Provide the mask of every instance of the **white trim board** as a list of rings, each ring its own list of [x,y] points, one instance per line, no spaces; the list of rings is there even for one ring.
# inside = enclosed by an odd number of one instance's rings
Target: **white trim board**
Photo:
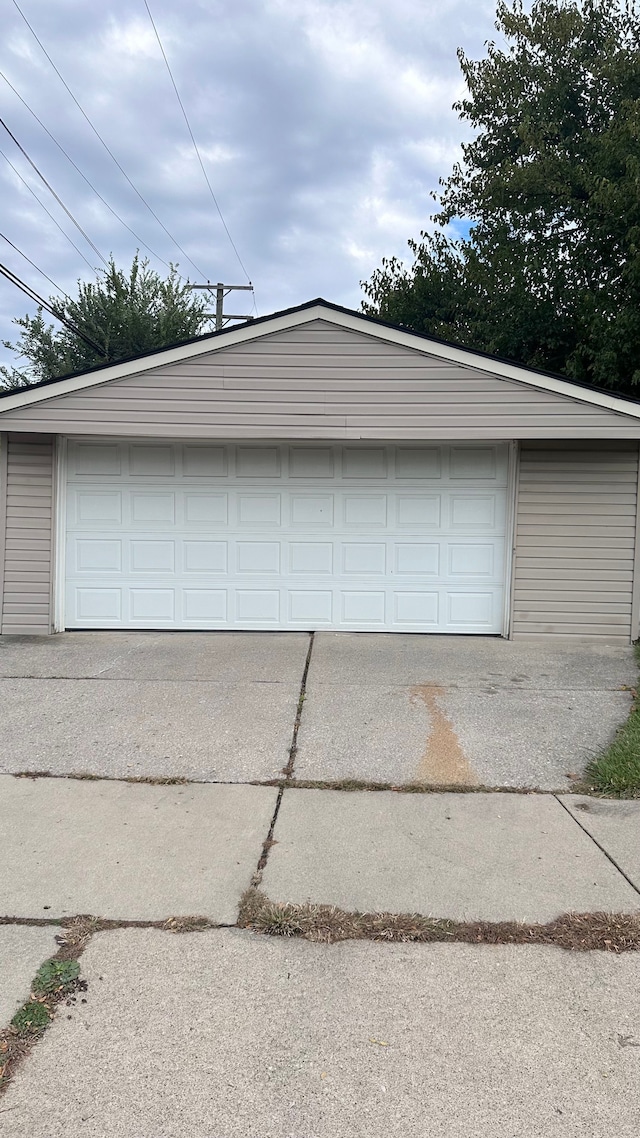
[[[57,435],[54,456],[55,465],[54,486],[54,533],[52,565],[53,569],[53,583],[52,596],[53,602],[52,623],[54,632],[64,632],[65,626],[66,542],[67,500],[67,439]]]
[[[0,399],[0,418],[6,412],[168,365],[295,328],[315,320],[319,320],[424,354],[569,398],[573,402],[588,404],[605,408],[625,418],[640,420],[640,405],[617,396],[577,386],[568,381],[538,373],[523,366],[481,355],[473,350],[439,342],[398,328],[392,328],[352,312],[337,310],[321,301],[296,311],[275,315],[258,323],[251,323],[226,330],[223,334],[172,348],[162,349],[148,356],[118,363],[95,372],[89,372],[39,387],[22,390]]]

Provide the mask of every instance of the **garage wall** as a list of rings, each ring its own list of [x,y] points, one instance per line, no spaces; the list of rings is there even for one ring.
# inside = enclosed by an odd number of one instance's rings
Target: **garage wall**
[[[69,435],[133,436],[232,439],[358,439],[447,441],[528,438],[640,438],[640,420],[580,400],[580,388],[572,398],[492,374],[489,369],[468,367],[321,320],[314,320],[302,325],[67,394],[56,396],[54,384],[51,397],[1,414],[7,430],[48,431]]]
[[[2,472],[0,535],[2,546],[0,569],[2,611],[1,632],[7,634],[50,634],[52,623],[53,501],[55,436],[4,435],[0,438],[0,468]]]
[[[638,490],[638,451],[636,443],[614,442],[598,443],[542,441],[522,443],[517,508],[512,633],[515,637],[553,634],[615,638],[627,642],[638,634],[634,609],[633,578],[636,555],[636,505]],[[0,586],[2,633],[48,634],[52,625],[54,454],[55,438],[51,435],[1,435],[0,440]]]
[[[633,583],[636,548],[636,517],[638,482],[638,444],[602,442],[594,445],[570,441],[557,444],[546,442],[522,443],[516,523],[516,548],[512,636],[557,634],[621,638],[627,643],[638,631],[632,628]]]

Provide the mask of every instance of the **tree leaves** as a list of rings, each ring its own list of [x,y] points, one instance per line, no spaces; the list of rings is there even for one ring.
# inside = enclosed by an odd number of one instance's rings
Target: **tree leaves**
[[[620,4],[607,0],[536,0],[528,13],[519,0],[509,5],[500,0],[496,24],[502,43],[488,43],[486,58],[475,62],[458,53],[469,93],[455,107],[478,133],[462,147],[462,159],[442,184],[435,231],[409,244],[415,260],[409,270],[396,260],[385,261],[364,286],[366,312],[534,366],[627,393],[635,393],[640,377],[640,21],[634,0]],[[468,236],[451,236],[453,227],[467,227]]]
[[[4,343],[27,363],[25,370],[0,368],[4,387],[17,389],[40,381],[87,369],[189,339],[205,331],[207,302],[178,277],[177,268],[173,265],[165,280],[149,267],[149,261],[136,255],[128,272],[117,268],[112,257],[107,270],[101,270],[95,282],[79,282],[77,299],[52,298],[51,303],[81,332],[101,347],[102,353],[96,351],[64,325],[58,328],[45,324],[41,308],[33,318],[27,315],[13,322],[22,329],[18,344]]]

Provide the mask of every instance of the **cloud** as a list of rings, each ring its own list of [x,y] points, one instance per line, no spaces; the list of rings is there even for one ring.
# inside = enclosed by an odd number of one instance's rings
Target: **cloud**
[[[368,276],[384,256],[405,255],[407,238],[423,229],[433,208],[430,192],[449,170],[468,131],[450,108],[462,90],[456,47],[477,58],[492,30],[494,3],[459,0],[376,0],[246,0],[232,7],[223,0],[151,0],[151,6],[215,194],[255,288],[261,314],[320,295],[356,307],[360,302],[359,280]],[[242,283],[243,274],[210,197],[142,0],[110,0],[107,6],[86,4],[85,0],[24,0],[24,11],[61,72],[134,185],[205,277]],[[13,93],[6,87],[3,118],[102,252],[127,265],[142,240],[157,254],[156,267],[173,260],[194,279],[197,272],[160,226],[93,133],[14,8],[10,7],[0,48],[0,69],[116,212],[138,234],[135,238],[103,205]],[[4,201],[3,232],[66,291],[91,271],[1,157],[0,186]],[[92,265],[99,262],[6,135],[0,146]],[[6,281],[0,284],[0,338],[15,337],[10,318],[26,311],[30,303]],[[3,241],[1,260],[46,296],[53,289]]]

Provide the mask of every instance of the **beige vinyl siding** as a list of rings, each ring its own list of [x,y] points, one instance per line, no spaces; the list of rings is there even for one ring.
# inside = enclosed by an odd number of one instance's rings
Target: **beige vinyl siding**
[[[573,398],[493,375],[489,371],[447,362],[432,355],[316,319],[306,324],[57,397],[53,386],[51,399],[2,413],[6,430],[42,430],[65,434],[215,438],[445,440],[582,437],[587,438],[640,438],[640,420],[581,401],[579,388]]]
[[[54,440],[53,436],[4,435],[5,447],[6,511],[4,531],[2,607],[2,634],[47,634],[51,633],[53,544],[52,535],[53,513]]]
[[[554,447],[544,442],[524,444],[521,449],[516,525],[516,543],[512,633],[516,636],[554,634],[631,639],[638,477],[638,452],[636,444],[605,443],[590,446],[567,441]]]

